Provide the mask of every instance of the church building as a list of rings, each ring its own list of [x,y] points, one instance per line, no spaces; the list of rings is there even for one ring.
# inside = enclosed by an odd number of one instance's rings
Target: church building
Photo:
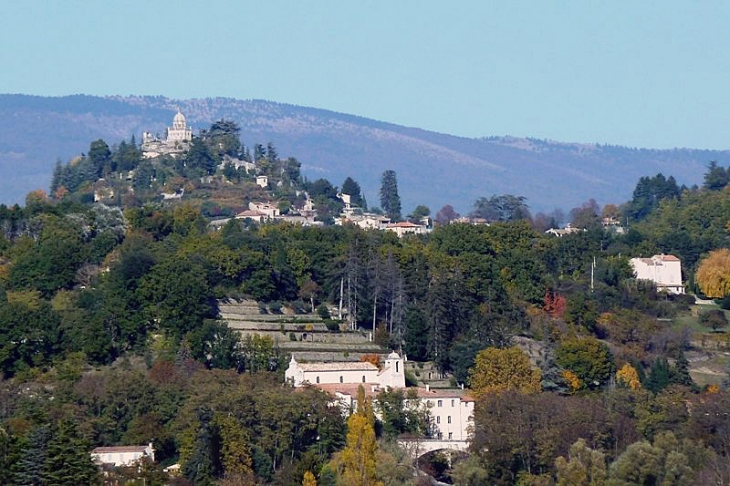
[[[166,136],[164,140],[159,139],[149,131],[144,132],[142,136],[142,150],[144,158],[153,158],[161,155],[176,154],[182,153],[188,149],[192,139],[192,128],[187,126],[186,118],[178,108],[178,113],[174,116],[172,126],[166,129]]]

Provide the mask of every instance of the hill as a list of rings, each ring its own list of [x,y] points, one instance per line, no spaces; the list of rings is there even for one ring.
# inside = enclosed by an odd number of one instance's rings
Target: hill
[[[730,152],[693,149],[655,150],[600,145],[563,143],[511,137],[463,138],[324,110],[258,100],[214,99],[175,100],[162,97],[96,97],[81,95],[54,98],[19,95],[0,95],[0,203],[22,202],[26,193],[34,189],[48,187],[53,166],[58,158],[64,161],[89,149],[89,141],[101,138],[112,144],[134,135],[139,139],[144,130],[163,133],[179,106],[196,130],[224,117],[240,124],[242,141],[249,147],[257,143],[273,142],[281,157],[294,156],[302,163],[302,173],[310,179],[324,177],[339,186],[348,175],[359,181],[371,205],[377,205],[381,173],[387,169],[396,170],[404,209],[407,213],[417,204],[426,204],[434,211],[446,203],[466,213],[478,197],[507,193],[524,195],[533,211],[573,207],[592,197],[603,203],[621,203],[629,198],[639,177],[660,172],[674,175],[680,184],[699,184],[709,160],[728,161]]]

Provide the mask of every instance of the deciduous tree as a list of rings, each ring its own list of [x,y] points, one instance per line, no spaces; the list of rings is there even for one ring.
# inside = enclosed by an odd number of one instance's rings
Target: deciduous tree
[[[730,250],[726,248],[720,248],[709,253],[700,263],[696,275],[696,280],[702,291],[706,296],[713,298],[723,298],[730,293]]]
[[[473,392],[477,397],[492,393],[497,393],[509,390],[514,390],[525,393],[536,393],[540,391],[540,385],[541,375],[539,369],[533,368],[526,353],[519,348],[513,347],[508,349],[488,348],[478,353],[474,365],[469,374],[469,384]]]

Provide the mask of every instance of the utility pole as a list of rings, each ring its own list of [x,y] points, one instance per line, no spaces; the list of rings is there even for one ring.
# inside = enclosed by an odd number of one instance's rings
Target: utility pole
[[[596,264],[596,259],[594,255],[593,260],[593,261],[591,265],[591,286],[590,284],[591,292],[595,291],[594,290],[594,271]]]

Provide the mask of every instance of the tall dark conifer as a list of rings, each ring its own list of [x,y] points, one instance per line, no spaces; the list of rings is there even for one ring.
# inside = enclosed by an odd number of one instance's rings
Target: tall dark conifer
[[[387,170],[382,174],[380,194],[381,208],[392,221],[399,221],[401,218],[401,202],[399,197],[395,170]]]

